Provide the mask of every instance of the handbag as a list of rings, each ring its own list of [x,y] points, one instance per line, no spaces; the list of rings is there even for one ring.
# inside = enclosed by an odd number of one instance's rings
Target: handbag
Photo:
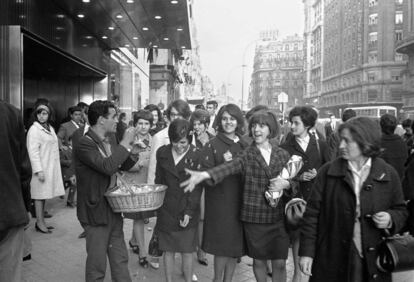
[[[407,233],[403,235],[398,234],[393,236],[389,236],[389,232],[386,230],[388,237],[384,238],[380,244],[378,248],[378,254],[376,263],[377,267],[380,271],[389,273],[392,272],[397,272],[401,271],[414,270],[414,237]]]
[[[149,243],[148,250],[148,254],[154,257],[161,257],[163,254],[163,250],[162,252],[159,248],[159,240],[157,235],[155,231],[154,232]]]
[[[294,229],[298,228],[301,221],[305,212],[307,203],[304,199],[300,198],[293,198],[286,204],[285,209],[285,215],[288,226],[292,229]]]

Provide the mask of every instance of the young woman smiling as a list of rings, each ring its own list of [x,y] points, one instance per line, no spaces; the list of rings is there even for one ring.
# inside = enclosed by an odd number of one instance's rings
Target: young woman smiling
[[[277,177],[290,158],[289,153],[274,143],[270,143],[269,139],[276,137],[280,132],[279,124],[275,115],[269,111],[260,111],[252,116],[249,122],[249,132],[254,141],[251,145],[238,156],[233,156],[232,161],[221,164],[206,171],[199,172],[187,170],[191,177],[180,185],[187,191],[192,191],[197,183],[211,179],[215,185],[230,175],[240,174],[243,181],[242,198],[240,216],[246,238],[248,256],[253,257],[253,268],[256,280],[260,282],[264,282],[267,278],[266,267],[266,261],[271,260],[273,273],[272,281],[286,281],[286,260],[288,255],[289,237],[285,228],[284,217],[284,202],[283,198],[275,208],[270,207],[265,199],[264,194],[270,184],[270,180]],[[276,190],[289,189],[290,181],[279,179],[271,183]]]
[[[241,174],[235,174],[226,177],[219,183],[205,189],[205,205],[204,234],[202,242],[202,249],[207,252],[214,255],[214,276],[213,281],[231,281],[237,262],[237,258],[242,257],[245,253],[245,247],[242,223],[240,220],[240,213],[242,190]],[[204,146],[201,155],[202,165],[205,170],[226,162],[229,162],[248,146],[241,138],[244,124],[243,115],[239,107],[233,104],[228,104],[221,109],[216,118],[218,122],[218,132],[217,136]]]

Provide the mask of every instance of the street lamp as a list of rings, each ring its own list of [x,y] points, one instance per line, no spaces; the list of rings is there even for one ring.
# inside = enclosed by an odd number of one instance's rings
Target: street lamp
[[[243,110],[244,98],[244,80],[245,68],[247,65],[245,63],[245,58],[248,47],[254,43],[255,43],[261,40],[260,39],[256,39],[256,40],[249,42],[246,46],[243,53],[242,64],[242,89],[241,106],[241,110]]]

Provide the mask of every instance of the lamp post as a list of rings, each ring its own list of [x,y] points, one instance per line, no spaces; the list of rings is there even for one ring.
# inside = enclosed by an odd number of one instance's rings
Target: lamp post
[[[245,63],[245,58],[247,50],[252,44],[257,42],[261,40],[260,39],[256,39],[256,40],[249,42],[246,46],[243,53],[242,63],[241,67],[242,65],[242,89],[241,106],[241,110],[243,110],[244,98],[244,80],[245,68],[247,65]]]

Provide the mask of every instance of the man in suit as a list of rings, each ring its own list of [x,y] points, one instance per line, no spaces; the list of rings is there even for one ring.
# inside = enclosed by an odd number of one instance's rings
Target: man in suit
[[[329,116],[330,120],[329,122],[325,124],[325,132],[326,140],[329,140],[331,136],[335,133],[337,125],[336,123],[335,116],[336,115],[332,114]]]
[[[72,135],[80,126],[80,124],[82,116],[82,112],[81,108],[77,106],[74,106],[69,108],[69,113],[71,120],[60,125],[59,131],[58,131],[57,135],[60,149],[63,146],[67,147],[68,145],[68,140]]]
[[[217,101],[213,100],[209,100],[211,101],[207,101],[206,105],[206,109],[209,113],[210,117],[210,121],[208,129],[209,133],[213,134],[211,135],[216,135],[216,128],[214,128],[216,116],[217,116],[217,111],[218,105]]]
[[[114,104],[108,101],[97,100],[89,106],[88,117],[90,128],[74,147],[75,164],[77,179],[78,196],[77,215],[79,220],[86,232],[86,244],[87,256],[85,273],[86,281],[101,281],[105,278],[107,256],[110,262],[112,281],[131,281],[128,266],[128,254],[124,240],[123,227],[123,220],[121,214],[113,212],[104,196],[105,191],[116,185],[116,174],[119,169],[124,170],[130,169],[137,162],[137,148],[132,146],[135,135],[135,129],[131,128],[126,131],[120,143],[116,144],[108,135],[115,133],[118,119]]]
[[[0,209],[0,281],[9,281],[14,282],[21,281],[21,275],[24,246],[24,228],[29,222],[28,211],[30,204],[30,183],[32,172],[29,158],[26,146],[26,141],[23,120],[19,110],[6,102],[0,101],[0,175],[0,195],[1,200]]]

